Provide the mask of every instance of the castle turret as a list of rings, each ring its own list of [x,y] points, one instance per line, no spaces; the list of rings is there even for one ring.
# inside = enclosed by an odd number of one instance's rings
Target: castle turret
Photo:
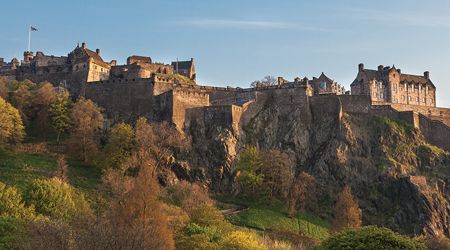
[[[25,51],[23,55],[24,55],[24,63],[29,63],[33,58],[33,52],[29,51]]]
[[[430,80],[429,71],[425,71],[424,73],[424,77],[428,80]]]

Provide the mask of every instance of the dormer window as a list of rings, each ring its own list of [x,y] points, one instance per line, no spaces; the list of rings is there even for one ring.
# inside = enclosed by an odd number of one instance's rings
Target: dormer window
[[[322,81],[321,83],[320,81],[320,88],[322,89],[326,89],[326,82]]]

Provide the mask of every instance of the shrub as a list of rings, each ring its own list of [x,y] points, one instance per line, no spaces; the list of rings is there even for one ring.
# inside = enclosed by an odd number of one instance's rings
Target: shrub
[[[255,236],[249,233],[241,231],[234,231],[222,238],[222,239],[219,243],[219,249],[232,249],[253,250],[267,249],[266,247],[258,242]]]
[[[335,250],[344,249],[375,249],[379,250],[404,249],[426,249],[425,246],[412,239],[406,237],[394,232],[390,229],[373,226],[369,226],[358,229],[349,229],[326,240],[318,247],[316,249],[331,249]]]
[[[34,209],[31,207],[26,207],[22,200],[22,196],[17,189],[13,187],[9,187],[0,181],[0,218],[7,217],[21,219],[31,219],[34,215]]]
[[[0,217],[0,249],[21,249],[19,243],[25,241],[26,237],[26,226],[24,221],[16,218],[8,217]]]
[[[68,221],[77,213],[90,213],[89,205],[82,194],[77,193],[73,187],[57,178],[45,180],[40,179],[34,180],[27,189],[25,196],[27,204],[35,206],[37,212],[43,215],[62,220]]]

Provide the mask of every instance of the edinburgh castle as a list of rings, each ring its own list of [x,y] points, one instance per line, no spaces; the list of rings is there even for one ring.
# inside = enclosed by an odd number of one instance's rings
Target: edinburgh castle
[[[56,87],[63,87],[68,89],[74,99],[81,95],[92,100],[104,109],[110,123],[123,120],[131,121],[140,116],[144,116],[151,120],[172,122],[180,131],[188,129],[194,122],[203,122],[212,127],[229,127],[239,134],[239,128],[244,124],[265,105],[272,103],[283,105],[296,106],[305,113],[307,120],[312,106],[317,105],[324,109],[331,108],[339,110],[337,116],[343,112],[358,113],[369,113],[403,120],[420,129],[428,141],[449,150],[450,144],[446,139],[450,137],[450,109],[436,107],[436,88],[431,79],[428,71],[420,75],[405,74],[395,67],[385,67],[381,65],[375,70],[365,69],[363,64],[359,64],[356,78],[351,84],[351,91],[347,91],[339,84],[322,73],[319,77],[307,78],[295,78],[292,82],[279,76],[275,83],[251,88],[216,87],[197,85],[196,80],[195,63],[193,58],[186,61],[175,61],[168,64],[153,62],[150,57],[133,55],[128,57],[125,65],[117,65],[116,61],[105,62],[102,58],[99,48],[94,51],[87,48],[84,42],[66,56],[50,56],[40,52],[25,52],[22,62],[14,58],[9,63],[0,58],[0,76],[8,80],[22,81],[26,79],[36,82],[49,81]]]

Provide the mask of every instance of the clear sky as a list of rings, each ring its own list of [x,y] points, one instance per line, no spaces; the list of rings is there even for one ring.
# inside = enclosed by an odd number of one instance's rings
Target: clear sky
[[[291,80],[297,76],[318,76],[322,71],[348,88],[356,75],[358,63],[363,62],[367,68],[375,69],[380,64],[400,67],[404,73],[421,74],[426,70],[430,71],[430,75],[437,88],[437,106],[450,107],[450,69],[448,63],[450,56],[450,1],[444,0],[363,1],[359,0],[317,0],[313,1],[287,0],[268,1],[264,0],[168,0],[162,1],[120,0],[44,0],[34,1],[17,0],[2,2],[0,6],[0,56],[8,60],[14,57],[21,57],[27,46],[28,24],[35,26],[39,31],[32,34],[32,51],[40,50],[48,54],[65,55],[75,47],[78,42],[85,41],[90,49],[100,48],[102,57],[108,61],[114,59],[123,64],[128,56],[134,54],[151,56],[154,61],[169,63],[177,58],[185,60],[195,57],[198,80],[200,84],[223,86],[247,86],[252,81],[267,75],[282,76]]]

